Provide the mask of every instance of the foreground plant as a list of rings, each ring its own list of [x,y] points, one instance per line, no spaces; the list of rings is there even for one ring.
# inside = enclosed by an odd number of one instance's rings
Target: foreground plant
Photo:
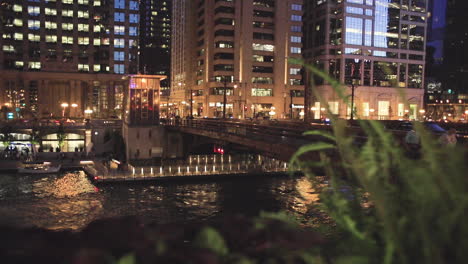
[[[421,139],[421,157],[417,159],[409,157],[397,138],[377,121],[359,120],[359,125],[367,137],[367,141],[362,145],[356,144],[355,138],[347,129],[346,121],[332,117],[333,132],[312,131],[305,134],[322,136],[327,142],[313,143],[302,147],[291,160],[291,168],[299,168],[311,178],[315,188],[321,192],[322,209],[329,214],[343,232],[342,239],[339,243],[342,251],[336,250],[335,254],[342,254],[346,258],[340,258],[340,263],[465,263],[468,255],[468,171],[466,150],[461,147],[443,147],[418,123],[413,124]],[[308,70],[330,83],[346,103],[346,98],[339,84],[314,67],[305,66]],[[318,167],[324,172],[328,181],[326,185],[315,180],[314,172]],[[310,152],[320,152],[320,162],[312,162],[303,157]]]

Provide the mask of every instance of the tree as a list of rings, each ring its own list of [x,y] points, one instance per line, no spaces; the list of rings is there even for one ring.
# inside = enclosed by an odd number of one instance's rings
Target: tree
[[[3,126],[0,130],[0,139],[5,147],[8,147],[10,144],[14,139],[14,138],[11,133],[12,133],[12,127],[10,126]]]
[[[58,130],[56,134],[57,134],[57,138],[60,149],[62,149],[65,143],[66,135],[64,128],[62,123],[59,124]]]

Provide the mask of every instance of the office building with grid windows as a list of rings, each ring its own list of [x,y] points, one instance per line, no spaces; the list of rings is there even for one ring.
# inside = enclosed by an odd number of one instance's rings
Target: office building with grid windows
[[[304,20],[305,48],[304,56],[307,62],[319,67],[344,84],[350,96],[354,88],[355,94],[353,102],[355,115],[365,119],[418,119],[423,111],[424,80],[427,6],[427,0],[306,0]],[[351,117],[351,102],[347,105],[341,100],[328,83],[307,73],[306,85],[320,94],[328,104],[333,113],[343,117]],[[307,93],[310,118],[320,118],[324,116],[323,106],[312,93]],[[401,96],[400,91],[405,95]]]
[[[0,103],[9,105],[14,108],[25,108],[40,116],[42,113],[59,114],[62,110],[58,102],[64,102],[77,104],[76,115],[83,116],[85,110],[92,110],[97,117],[121,115],[125,82],[121,78],[123,74],[136,73],[138,66],[139,1],[126,0],[3,0],[0,7],[1,18],[0,29],[1,34],[0,43]]]
[[[172,1],[168,0],[140,0],[140,44],[139,69],[141,74],[153,74],[169,76],[170,74],[170,62],[171,56],[170,52],[171,30]],[[169,92],[169,83],[168,79],[161,80],[161,89],[163,93]]]
[[[288,58],[301,58],[302,40],[302,0],[202,0],[192,1],[174,0],[173,5],[172,66],[171,81],[171,100],[168,107],[168,112],[183,116],[192,114],[196,116],[221,117],[226,105],[226,117],[242,117],[300,118],[304,103],[301,66],[288,62]]]

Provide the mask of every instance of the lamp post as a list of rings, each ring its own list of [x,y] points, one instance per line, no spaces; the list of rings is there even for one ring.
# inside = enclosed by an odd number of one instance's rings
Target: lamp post
[[[373,114],[374,116],[375,109],[371,108],[373,109],[369,109],[371,119],[373,119]]]
[[[62,117],[65,117],[65,110],[67,106],[68,108],[69,104],[67,103],[62,103],[61,106],[63,108],[62,113]]]
[[[223,81],[224,86],[223,93],[223,119],[227,118],[226,117],[226,112],[227,96],[227,80],[226,76],[224,76]]]
[[[354,100],[355,90],[355,86],[353,82],[351,85],[352,89],[351,98],[351,111],[350,120],[354,120]]]
[[[78,106],[78,104],[74,103],[72,103],[71,106],[74,110],[73,109],[73,114],[76,114],[76,109]],[[71,117],[71,112],[70,115]]]
[[[190,117],[192,120],[193,116],[193,90],[190,90]]]
[[[427,112],[423,109],[420,109],[419,112],[422,120],[424,120],[425,116],[425,112]]]
[[[290,118],[293,119],[293,92],[294,91],[290,90]]]
[[[94,111],[90,109],[86,109],[85,111],[84,109],[84,114],[87,115],[89,116],[87,117],[91,117],[91,116],[93,112]]]
[[[317,110],[318,109],[314,106],[315,107],[311,107],[312,115],[313,118],[311,120],[315,119],[315,113]]]

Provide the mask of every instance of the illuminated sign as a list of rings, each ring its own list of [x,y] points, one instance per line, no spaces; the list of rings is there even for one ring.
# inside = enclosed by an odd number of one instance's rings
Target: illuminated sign
[[[7,115],[7,119],[14,119],[14,114],[12,112],[8,112]]]

